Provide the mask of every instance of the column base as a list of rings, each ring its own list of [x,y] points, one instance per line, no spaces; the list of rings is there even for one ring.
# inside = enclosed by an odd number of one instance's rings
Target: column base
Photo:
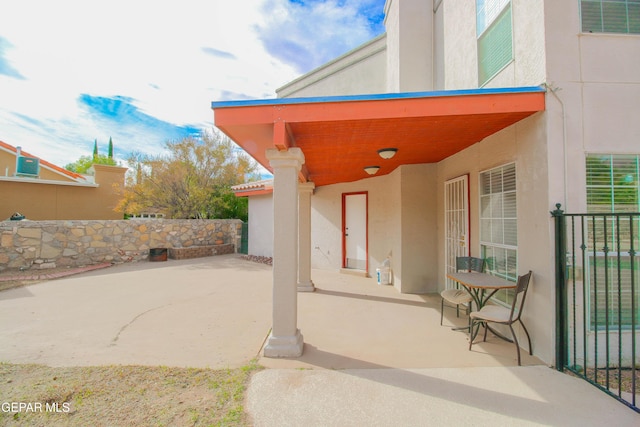
[[[311,281],[307,281],[309,282],[298,283],[297,286],[297,291],[300,292],[314,292],[316,288],[315,287],[313,282]]]
[[[281,336],[279,337],[273,336],[273,331],[270,335],[264,348],[263,353],[265,357],[276,358],[299,357],[302,355],[304,342],[303,341],[303,337],[298,328],[294,336]]]

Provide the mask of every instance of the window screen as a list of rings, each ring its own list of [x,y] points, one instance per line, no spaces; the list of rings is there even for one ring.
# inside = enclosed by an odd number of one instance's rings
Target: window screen
[[[477,23],[478,45],[478,61],[479,85],[483,85],[509,63],[513,58],[512,14],[510,1],[500,0],[477,0]]]
[[[640,34],[640,0],[580,0],[580,10],[582,31],[592,33],[617,33]]]

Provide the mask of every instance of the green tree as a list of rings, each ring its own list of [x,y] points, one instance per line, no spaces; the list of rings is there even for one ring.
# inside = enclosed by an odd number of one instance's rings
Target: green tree
[[[111,136],[109,140],[108,151],[108,156],[109,158],[113,158],[113,142]]]
[[[114,166],[118,166],[118,164],[115,160],[104,155],[98,155],[96,156],[81,156],[76,162],[70,163],[65,166],[65,169],[75,173],[84,174],[88,173],[89,168],[94,164],[98,164]]]
[[[228,138],[217,132],[203,132],[200,138],[188,138],[164,144],[168,154],[151,157],[133,155],[129,160],[130,170],[134,171],[128,178],[128,184],[118,209],[125,214],[138,214],[146,212],[161,212],[170,218],[237,218],[245,220],[247,216],[246,201],[235,197],[230,186],[258,178],[256,174],[257,164],[243,152]]]
[[[98,154],[98,148],[97,139],[94,141],[93,156],[82,156],[75,162],[67,164],[64,168],[69,171],[82,174],[86,174],[93,164],[98,164],[114,166],[118,166],[120,164],[113,159],[113,145],[112,140],[110,137],[109,146],[109,155],[107,156]]]

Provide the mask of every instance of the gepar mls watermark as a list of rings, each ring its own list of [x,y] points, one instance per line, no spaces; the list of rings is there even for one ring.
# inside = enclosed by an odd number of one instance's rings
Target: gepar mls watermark
[[[4,413],[40,413],[44,412],[55,413],[69,413],[71,409],[69,402],[57,403],[59,402],[3,402],[0,406],[0,411]]]

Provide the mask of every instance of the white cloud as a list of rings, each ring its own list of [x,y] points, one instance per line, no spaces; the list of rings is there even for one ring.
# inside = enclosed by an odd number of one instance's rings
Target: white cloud
[[[304,7],[298,1],[274,0],[215,1],[209,0],[184,0],[180,2],[162,2],[150,0],[122,0],[100,1],[72,0],[0,0],[0,37],[7,41],[0,50],[0,62],[15,75],[0,74],[0,139],[60,165],[68,163],[92,152],[94,139],[105,146],[112,135],[116,149],[157,152],[164,142],[162,134],[146,126],[144,122],[208,129],[213,126],[212,100],[275,97],[275,89],[322,62],[340,54],[372,36],[366,17],[359,16],[357,10],[364,3],[376,2],[384,5],[384,0],[311,1]],[[101,117],[78,100],[84,94],[97,99],[127,99],[143,122],[136,126]]]

